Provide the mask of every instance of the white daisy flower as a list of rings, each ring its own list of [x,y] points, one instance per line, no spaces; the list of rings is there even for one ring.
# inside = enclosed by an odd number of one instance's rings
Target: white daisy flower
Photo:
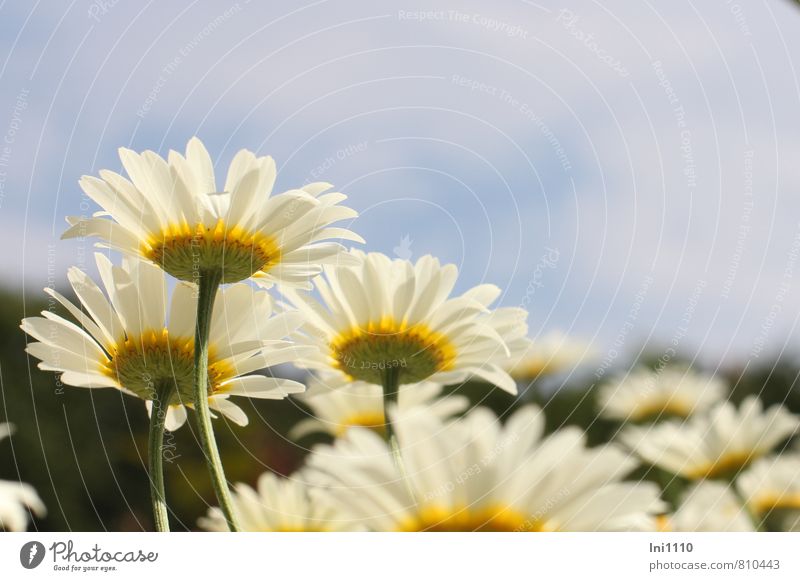
[[[13,531],[23,531],[27,528],[29,513],[31,512],[37,516],[42,517],[46,514],[45,506],[32,486],[25,483],[0,480],[0,530]],[[0,441],[12,433],[12,427],[5,423],[0,423]]]
[[[724,399],[729,391],[726,383],[718,378],[680,367],[668,367],[658,371],[642,368],[630,372],[603,386],[598,392],[598,404],[601,416],[616,420],[629,421],[639,421],[669,417],[685,418],[694,413],[705,411]]]
[[[577,366],[593,358],[595,354],[593,350],[587,343],[574,339],[559,331],[554,331],[528,342],[527,348],[510,359],[506,366],[510,374],[518,381],[528,383],[536,379],[557,374]]]
[[[255,532],[336,532],[360,530],[336,504],[325,490],[312,487],[295,478],[281,478],[270,472],[260,475],[256,489],[241,483],[235,484],[232,501],[242,531]],[[198,525],[205,530],[220,532],[228,532],[228,526],[220,508],[212,507],[206,515],[198,520]]]
[[[309,389],[300,398],[311,409],[313,417],[299,422],[288,435],[295,440],[316,432],[324,432],[336,437],[341,437],[352,427],[363,427],[372,429],[381,435],[385,434],[385,423],[383,393],[380,386],[360,381],[349,383],[336,376],[313,377],[307,385]],[[463,412],[469,407],[469,400],[465,396],[451,395],[441,398],[443,386],[432,382],[424,382],[417,384],[407,384],[400,387],[398,400],[399,410],[409,414],[414,408],[422,407],[441,418],[446,419]]]
[[[759,520],[767,518],[781,520],[781,530],[800,530],[800,453],[789,453],[784,455],[766,457],[758,460],[739,476],[736,483],[738,490],[752,512]]]
[[[625,482],[621,479],[635,467],[635,462],[614,445],[587,449],[584,434],[576,428],[566,428],[544,438],[544,418],[539,409],[529,405],[514,413],[502,427],[494,414],[485,408],[476,408],[462,419],[445,424],[433,412],[394,416],[407,478],[403,478],[387,444],[371,430],[355,427],[332,445],[316,446],[305,469],[306,478],[326,488],[369,529],[383,531],[567,531],[624,530],[653,528],[654,515],[664,510],[656,484]]]
[[[443,384],[457,383],[476,377],[516,394],[516,382],[498,365],[511,355],[508,347],[496,328],[500,323],[492,317],[489,306],[501,293],[494,285],[480,285],[455,298],[449,298],[459,273],[454,264],[442,265],[432,256],[424,256],[414,264],[405,260],[393,260],[382,254],[351,250],[350,254],[358,266],[325,266],[325,275],[313,279],[322,301],[309,294],[287,289],[283,293],[307,318],[305,340],[322,348],[317,356],[299,361],[299,365],[324,372],[334,370],[347,379],[382,385],[388,371],[399,375],[399,384],[416,383],[427,380]]]
[[[686,493],[680,505],[673,515],[659,517],[659,529],[663,531],[682,532],[751,532],[755,530],[751,517],[728,483],[704,480],[697,483]]]
[[[166,421],[167,430],[176,430],[186,419],[185,404],[191,407],[194,360],[194,338],[197,296],[195,286],[180,281],[169,296],[165,274],[154,266],[138,260],[124,261],[122,267],[115,267],[104,255],[96,254],[96,261],[106,294],[79,268],[70,268],[68,278],[79,301],[78,307],[53,289],[44,290],[65,307],[79,325],[45,310],[43,316],[23,319],[21,329],[39,341],[28,344],[27,352],[41,360],[40,369],[61,373],[61,382],[76,387],[97,388],[112,387],[145,400],[149,410],[156,390],[165,388],[171,391]],[[257,291],[245,284],[236,284],[219,291],[212,318],[209,347],[209,406],[241,426],[249,421],[243,411],[229,400],[229,396],[281,399],[304,390],[304,385],[290,380],[245,374],[310,354],[313,348],[297,346],[282,338],[294,332],[303,320],[297,313],[273,314],[273,301],[266,291]]]
[[[720,402],[707,412],[693,415],[686,421],[671,420],[652,425],[627,427],[620,435],[620,440],[645,461],[692,480],[708,478],[723,478],[735,474],[755,460],[771,452],[775,447],[794,433],[800,425],[798,418],[778,404],[765,411],[758,397],[748,396],[737,409],[730,401]]]
[[[109,170],[100,170],[100,178],[85,176],[79,182],[85,193],[104,209],[90,218],[68,217],[69,228],[62,238],[97,236],[102,240],[101,245],[150,261],[180,280],[196,282],[202,271],[221,271],[223,284],[251,278],[267,286],[277,283],[308,287],[308,279],[320,272],[321,264],[337,262],[342,246],[329,240],[335,238],[364,242],[360,237],[346,229],[330,227],[332,223],[358,216],[352,209],[339,205],[347,197],[340,193],[325,193],[333,186],[317,182],[279,195],[270,195],[277,175],[272,157],[257,157],[248,150],[239,150],[231,163],[224,184],[218,186],[211,158],[201,141],[195,137],[188,142],[185,156],[171,150],[167,162],[151,150],[140,154],[124,148],[120,149],[121,161],[131,181]]]
[[[529,314],[525,309],[516,307],[502,307],[494,310],[486,316],[486,321],[503,340],[508,351],[508,355],[504,358],[499,359],[497,363],[499,367],[509,373],[513,379],[517,379],[511,372],[517,362],[521,360],[533,348],[533,341],[527,336],[528,330],[527,318]]]

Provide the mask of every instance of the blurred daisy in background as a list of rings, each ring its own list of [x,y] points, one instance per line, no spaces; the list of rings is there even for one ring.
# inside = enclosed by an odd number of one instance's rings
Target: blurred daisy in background
[[[755,530],[752,519],[733,489],[731,484],[708,480],[699,482],[686,492],[679,507],[673,514],[659,517],[659,529],[666,532],[751,532]]]
[[[360,530],[340,507],[330,499],[327,491],[313,488],[294,478],[283,478],[268,472],[259,477],[256,489],[241,483],[235,484],[232,496],[233,505],[243,531],[252,532],[335,532]],[[209,509],[207,515],[198,520],[198,525],[207,531],[228,532],[228,525],[220,509],[214,507]]]
[[[122,267],[114,266],[104,255],[96,254],[96,262],[104,286],[105,294],[86,273],[74,267],[69,270],[68,279],[79,301],[78,307],[53,289],[44,290],[68,310],[79,325],[49,311],[22,321],[21,329],[39,341],[28,344],[26,351],[41,360],[39,369],[61,373],[61,382],[75,387],[96,388],[112,387],[145,400],[149,409],[157,390],[167,389],[170,393],[166,424],[168,430],[178,429],[186,419],[185,405],[191,406],[194,363],[194,339],[197,298],[193,284],[179,282],[174,289],[170,301],[165,274],[153,265],[137,260],[124,260]],[[245,284],[238,284],[219,291],[211,323],[208,382],[209,406],[241,426],[249,422],[243,411],[229,400],[229,396],[281,399],[306,388],[300,383],[285,379],[245,374],[308,355],[314,348],[297,346],[282,338],[294,332],[303,321],[297,313],[274,314],[273,301],[266,291],[257,291]]]
[[[652,528],[655,515],[665,508],[655,484],[626,482],[622,480],[637,464],[614,445],[587,449],[584,434],[576,428],[566,428],[544,438],[544,414],[535,406],[526,406],[513,414],[503,426],[489,409],[477,408],[459,420],[445,423],[433,413],[397,414],[394,419],[407,472],[407,480],[402,477],[386,443],[371,430],[354,428],[332,445],[316,446],[304,471],[309,480],[325,487],[369,529],[381,531],[562,531],[635,530]]]
[[[720,402],[707,412],[693,415],[687,420],[670,420],[656,424],[643,426],[629,426],[620,435],[620,440],[647,463],[658,466],[673,474],[677,474],[692,480],[711,478],[729,478],[757,459],[768,454],[777,446],[793,435],[800,425],[800,420],[782,406],[776,404],[765,411],[760,400],[754,396],[748,396],[737,409],[730,401]]]
[[[508,361],[506,368],[516,381],[526,384],[541,378],[558,374],[577,367],[582,364],[593,359],[597,355],[588,343],[574,339],[559,331],[555,331],[529,341],[526,349],[517,354]]]
[[[634,422],[672,417],[686,418],[694,413],[707,410],[727,397],[729,391],[728,384],[719,378],[681,367],[667,367],[660,370],[640,368],[619,376],[599,389],[597,399],[600,415],[610,419]]]
[[[454,264],[441,265],[438,259],[426,255],[414,263],[399,259],[393,260],[382,254],[351,250],[350,255],[357,266],[326,266],[324,275],[313,280],[321,298],[289,288],[283,291],[288,300],[306,315],[305,341],[320,348],[318,355],[300,360],[298,365],[323,372],[333,371],[348,379],[383,385],[390,370],[398,374],[400,385],[428,380],[447,385],[475,378],[497,386],[511,393],[516,393],[516,383],[500,365],[512,354],[505,340],[498,332],[498,326],[508,327],[508,336],[515,341],[525,328],[521,310],[501,321],[488,307],[500,296],[500,289],[493,285],[480,285],[455,298],[450,298],[458,273]]]
[[[45,516],[46,510],[43,503],[33,487],[28,484],[19,482],[0,480],[0,530],[13,531],[17,532],[26,530],[29,519],[31,513],[39,517]],[[0,442],[11,434],[13,429],[11,425],[6,423],[0,423]]]
[[[151,150],[139,154],[123,147],[118,152],[129,179],[108,170],[100,170],[100,178],[85,176],[79,182],[85,193],[104,209],[90,218],[68,217],[69,228],[62,238],[99,237],[103,246],[150,261],[181,281],[196,282],[200,271],[221,271],[223,284],[251,278],[266,286],[278,283],[309,288],[308,279],[321,271],[321,265],[336,262],[343,247],[332,238],[363,242],[360,237],[346,229],[331,227],[331,223],[356,217],[356,211],[338,204],[347,198],[342,193],[325,193],[333,186],[325,183],[314,183],[281,194],[271,195],[276,176],[275,163],[271,157],[257,157],[250,151],[240,150],[232,160],[224,184],[217,185],[211,157],[200,140],[195,137],[188,142],[185,155],[171,150],[166,161]]]
[[[757,461],[739,476],[736,483],[741,495],[756,518],[761,522],[776,524],[779,530],[800,531],[800,453],[795,452],[776,456],[766,457]]]
[[[384,406],[382,388],[377,385],[360,381],[346,382],[339,377],[330,375],[320,378],[314,377],[307,382],[307,391],[299,397],[310,409],[314,416],[296,424],[289,434],[292,439],[299,439],[311,433],[324,432],[336,437],[342,436],[352,427],[362,427],[371,429],[383,435],[385,430]],[[398,406],[401,411],[409,413],[415,408],[422,407],[442,419],[447,419],[466,410],[469,406],[469,399],[460,395],[448,395],[442,398],[443,386],[432,382],[423,382],[418,384],[407,384],[400,387],[399,391]]]

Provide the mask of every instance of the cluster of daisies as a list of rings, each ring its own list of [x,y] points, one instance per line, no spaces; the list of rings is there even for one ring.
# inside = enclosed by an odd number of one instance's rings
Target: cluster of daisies
[[[729,400],[730,387],[719,378],[702,374],[684,367],[674,366],[655,370],[637,369],[602,387],[598,395],[599,415],[621,424],[615,439],[639,459],[644,466],[666,479],[665,486],[678,491],[673,513],[660,515],[657,521],[657,530],[678,531],[717,531],[800,530],[800,448],[792,447],[792,439],[800,427],[800,418],[781,405],[766,408],[757,396],[747,396],[737,406]]]
[[[329,433],[334,442],[315,447],[302,468],[287,478],[265,472],[255,488],[238,483],[234,500],[249,530],[260,531],[684,531],[719,531],[800,530],[800,451],[786,447],[800,426],[800,419],[779,405],[766,410],[756,397],[747,397],[737,408],[729,400],[729,387],[721,379],[678,366],[657,369],[635,369],[608,382],[598,390],[598,416],[619,428],[610,443],[590,448],[581,429],[565,426],[545,436],[545,412],[533,405],[524,405],[502,421],[485,407],[470,408],[466,399],[457,395],[442,396],[442,386],[433,382],[403,386],[398,405],[392,409],[404,465],[398,466],[385,439],[381,388],[371,383],[314,380],[303,398],[315,417],[299,424],[291,435],[296,438],[317,430]],[[226,530],[225,519],[215,507],[198,524],[208,530]],[[666,487],[680,490],[676,498],[666,498]],[[668,479],[648,477],[655,470]]]
[[[44,370],[60,373],[63,384],[87,388],[114,388],[145,401],[150,418],[150,476],[156,529],[168,530],[168,498],[159,461],[164,430],[178,430],[193,409],[219,505],[198,521],[207,530],[321,531],[500,531],[753,530],[780,511],[784,529],[794,526],[790,513],[800,507],[800,454],[774,454],[793,435],[800,421],[781,407],[764,410],[756,398],[733,408],[722,382],[684,370],[637,371],[603,387],[599,414],[620,423],[618,434],[602,446],[589,446],[583,430],[567,426],[548,434],[543,409],[527,404],[503,418],[445,387],[473,380],[515,395],[519,387],[574,364],[590,350],[560,334],[530,341],[524,308],[494,308],[502,289],[485,283],[455,295],[458,269],[427,255],[414,262],[345,247],[343,242],[364,242],[345,225],[357,215],[327,183],[315,183],[274,195],[275,161],[243,150],[233,158],[223,185],[218,185],[209,153],[196,137],[183,154],[172,151],[166,159],[152,152],[119,151],[128,178],[108,170],[80,181],[83,191],[103,209],[89,217],[70,217],[64,238],[92,237],[121,257],[117,265],[104,253],[95,254],[99,282],[76,267],[67,274],[77,303],[52,290],[46,290],[69,313],[69,319],[47,311],[22,321],[22,329],[35,340],[26,348]],[[254,486],[239,483],[229,490],[208,418],[222,416],[242,426],[249,420],[235,400],[240,397],[270,399],[299,398],[310,414],[288,434],[298,440],[313,432],[326,432],[331,443],[314,446],[301,469],[288,477],[265,472]],[[0,497],[0,524],[7,528],[23,528],[27,512],[44,510],[32,489],[22,486]],[[662,486],[634,475],[646,465],[693,483],[678,507],[664,500]],[[274,376],[274,365],[291,364],[308,372],[306,384]]]

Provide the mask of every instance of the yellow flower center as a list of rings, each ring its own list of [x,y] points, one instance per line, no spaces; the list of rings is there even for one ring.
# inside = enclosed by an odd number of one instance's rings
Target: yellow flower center
[[[540,377],[557,373],[566,368],[569,363],[567,360],[556,357],[550,357],[530,356],[516,363],[510,371],[510,375],[516,380],[521,382],[532,381]]]
[[[765,494],[754,499],[752,505],[754,512],[759,515],[781,510],[800,510],[800,492],[793,492],[789,493],[779,493]]]
[[[748,451],[744,452],[733,452],[723,455],[713,462],[707,463],[687,472],[686,476],[691,479],[703,479],[726,478],[736,474],[746,467],[760,455],[757,451]]]
[[[640,402],[630,413],[630,420],[639,422],[652,419],[685,418],[689,416],[692,411],[692,407],[686,403],[673,397],[668,397],[657,400]]]
[[[141,248],[142,255],[161,267],[164,271],[181,280],[196,282],[202,271],[217,270],[223,272],[222,283],[230,283],[245,280],[257,272],[266,272],[280,262],[281,256],[280,247],[274,238],[258,232],[249,232],[238,226],[228,227],[221,218],[212,228],[203,224],[191,225],[187,223],[171,225],[159,234],[150,238]]]
[[[402,523],[398,528],[398,532],[541,532],[547,530],[545,523],[540,520],[504,506],[482,508],[476,510],[468,508],[453,508],[429,506],[420,509],[413,517]]]
[[[451,369],[455,365],[456,349],[445,335],[431,330],[424,325],[419,324],[408,326],[405,322],[399,323],[387,317],[377,322],[371,322],[364,327],[355,327],[342,333],[330,343],[331,356],[336,367],[352,379],[356,379],[380,385],[387,369],[398,368],[401,383],[414,383],[422,381],[435,373]]]
[[[385,417],[382,410],[370,411],[355,413],[345,417],[335,426],[335,436],[342,437],[350,427],[362,427],[370,429],[382,435],[385,434]]]
[[[655,516],[655,527],[658,532],[672,532],[672,526],[670,516],[665,514]]]
[[[167,329],[147,331],[138,337],[130,337],[123,343],[118,345],[109,353],[110,361],[104,366],[103,373],[117,381],[120,385],[144,399],[153,399],[156,389],[168,382],[174,389],[169,404],[193,401],[194,342],[193,338],[170,338]],[[219,383],[234,376],[235,372],[230,366],[220,361],[215,361],[214,347],[209,345],[209,394],[216,392]]]

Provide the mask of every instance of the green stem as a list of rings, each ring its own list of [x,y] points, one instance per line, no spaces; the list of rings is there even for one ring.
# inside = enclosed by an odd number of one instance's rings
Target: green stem
[[[397,367],[390,367],[385,369],[382,375],[383,383],[383,393],[385,432],[385,437],[391,448],[392,456],[402,478],[411,499],[415,501],[415,496],[407,475],[400,448],[398,439],[393,427],[389,412],[390,407],[397,407],[399,398],[400,378],[400,369]]]
[[[198,283],[198,295],[194,359],[193,397],[201,443],[219,506],[225,517],[231,531],[239,531],[235,517],[231,497],[214,434],[208,402],[208,343],[212,313],[216,296],[222,277],[221,270],[201,271]]]
[[[382,374],[383,384],[383,396],[385,427],[385,436],[387,441],[392,447],[393,453],[397,447],[399,455],[399,447],[389,413],[389,408],[392,406],[397,407],[399,396],[399,369],[395,367],[391,367],[384,370]]]
[[[166,504],[163,469],[163,441],[166,418],[169,402],[172,392],[172,385],[168,382],[155,387],[152,403],[148,444],[148,462],[151,494],[156,532],[169,532],[168,508]]]

